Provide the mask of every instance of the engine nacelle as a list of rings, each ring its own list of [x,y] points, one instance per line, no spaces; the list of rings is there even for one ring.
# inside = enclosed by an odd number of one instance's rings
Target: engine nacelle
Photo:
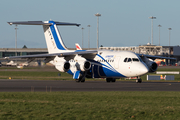
[[[58,64],[55,65],[56,69],[57,69],[61,72],[67,72],[70,68],[70,63],[66,61],[65,61],[63,62],[62,62]]]
[[[158,67],[157,63],[147,58],[143,58],[143,60],[148,67],[149,68],[149,72],[155,72],[156,71]]]
[[[76,65],[78,69],[82,71],[86,71],[90,69],[91,67],[91,63],[88,61],[78,61],[78,63]]]
[[[148,65],[149,69],[149,72],[155,72],[156,71],[158,67],[157,63],[156,63],[153,61],[149,61]]]

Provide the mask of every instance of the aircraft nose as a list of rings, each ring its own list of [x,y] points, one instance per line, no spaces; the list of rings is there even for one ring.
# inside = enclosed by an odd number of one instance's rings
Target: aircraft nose
[[[140,75],[141,74],[146,74],[149,70],[143,63],[139,68]]]

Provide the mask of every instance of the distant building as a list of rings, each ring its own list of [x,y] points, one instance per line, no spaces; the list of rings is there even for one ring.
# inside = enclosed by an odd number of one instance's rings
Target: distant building
[[[155,55],[159,55],[167,57],[173,57],[177,59],[176,63],[180,61],[180,46],[158,46],[147,44],[148,45],[143,45],[135,47],[136,46],[130,47],[101,47],[98,49],[102,50],[106,50],[123,51],[130,51],[141,54]],[[0,48],[0,58],[8,57],[11,56],[15,56],[17,51],[17,56],[26,55],[43,54],[49,53],[48,52],[47,48],[29,48],[23,47],[25,48],[16,48],[18,49],[12,48]],[[68,48],[71,50],[76,50],[73,48]],[[96,50],[96,48],[91,48],[91,50]],[[170,60],[169,63],[171,62]]]
[[[17,51],[17,56],[24,55],[28,55],[41,54],[48,53],[48,52],[47,48],[16,48],[18,49],[12,48],[0,48],[0,58],[12,56],[15,56]]]

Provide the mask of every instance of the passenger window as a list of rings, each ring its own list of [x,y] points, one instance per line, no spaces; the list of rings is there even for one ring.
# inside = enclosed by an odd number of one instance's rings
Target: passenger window
[[[125,58],[124,61],[125,63],[127,60],[127,58]]]

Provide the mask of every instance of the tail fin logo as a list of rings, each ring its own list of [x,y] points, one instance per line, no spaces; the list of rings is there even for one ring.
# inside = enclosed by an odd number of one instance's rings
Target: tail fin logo
[[[45,36],[47,44],[47,46],[52,46],[47,48],[50,50],[49,52],[52,50],[53,50],[57,49],[55,41],[53,38],[53,35],[52,34],[49,26],[43,26],[44,30],[44,32],[46,35]],[[53,48],[54,49],[52,49],[52,48]]]
[[[75,44],[77,50],[82,50],[82,49],[78,43]]]

